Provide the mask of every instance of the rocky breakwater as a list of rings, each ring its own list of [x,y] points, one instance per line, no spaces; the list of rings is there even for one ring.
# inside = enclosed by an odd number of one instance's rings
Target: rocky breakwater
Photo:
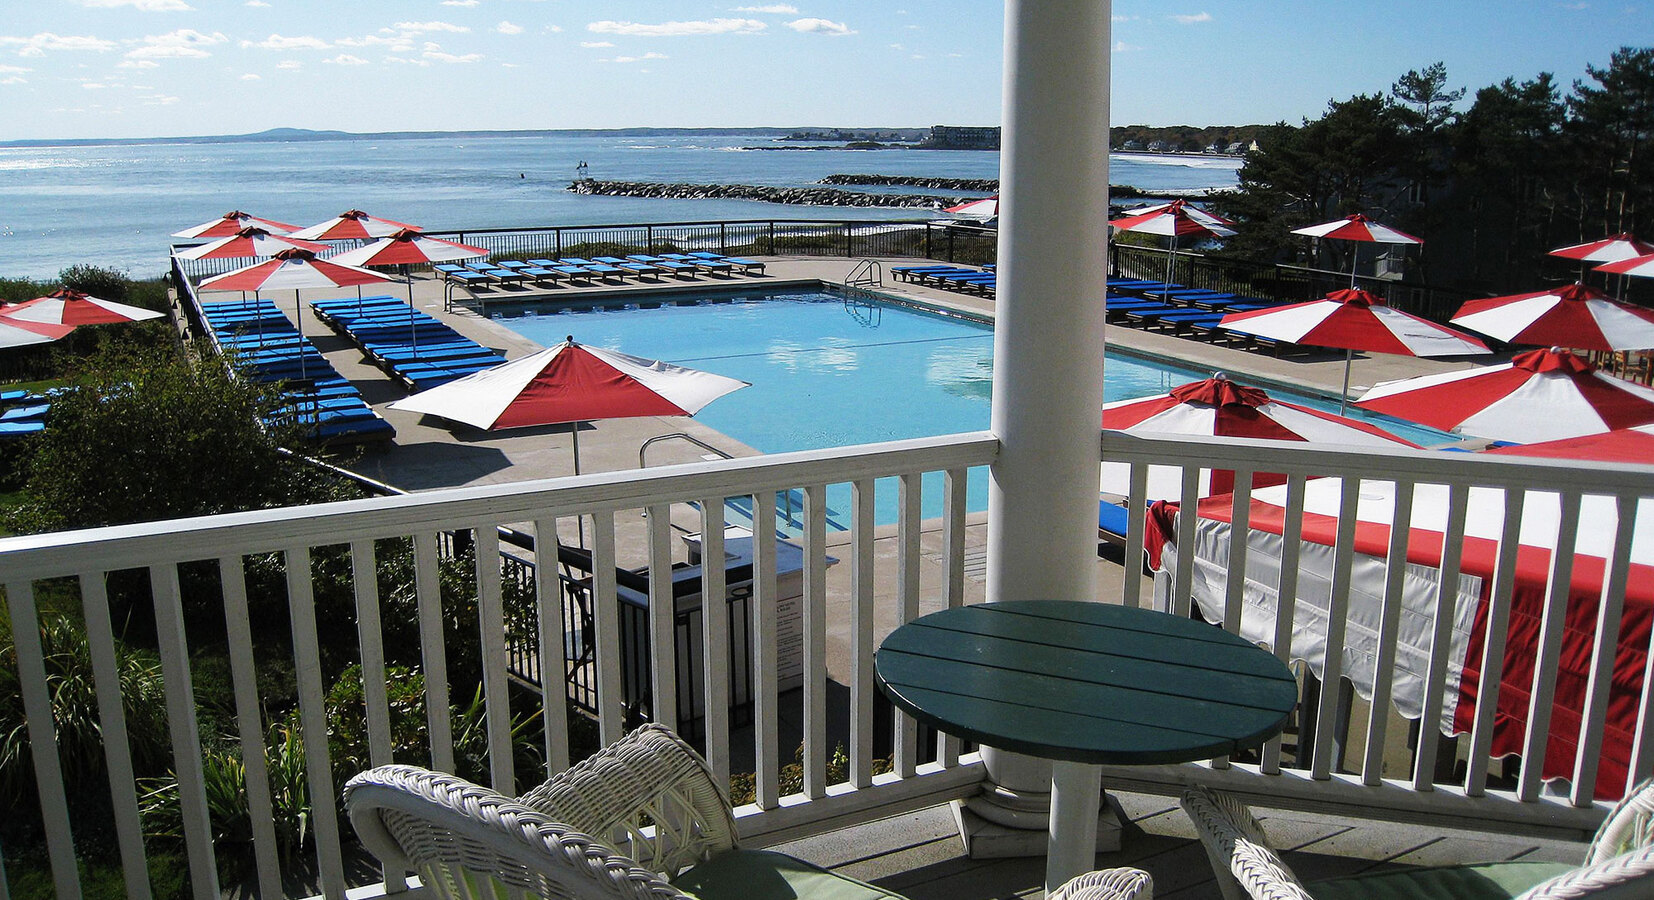
[[[818,183],[825,185],[853,185],[898,186],[970,192],[995,193],[999,188],[998,179],[979,179],[873,174],[830,174]]]
[[[569,190],[578,194],[677,199],[735,199],[793,205],[854,207],[879,207],[939,209],[958,203],[957,197],[915,194],[871,193],[848,191],[827,187],[778,187],[751,185],[632,182],[583,179],[571,183]]]

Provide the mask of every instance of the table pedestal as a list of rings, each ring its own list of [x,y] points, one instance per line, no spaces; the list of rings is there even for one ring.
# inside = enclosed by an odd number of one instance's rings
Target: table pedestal
[[[954,818],[968,856],[974,859],[1027,857],[1048,854],[1052,799],[1053,763],[1049,761],[985,746],[980,749],[989,775],[980,794],[953,804]],[[1116,801],[1098,791],[1100,802],[1093,815],[1094,852],[1114,852],[1120,849],[1121,818]]]

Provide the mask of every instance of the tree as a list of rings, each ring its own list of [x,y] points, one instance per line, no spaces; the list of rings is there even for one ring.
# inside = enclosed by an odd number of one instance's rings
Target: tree
[[[1587,65],[1587,73],[1596,86],[1577,80],[1567,104],[1570,113],[1569,132],[1577,149],[1581,177],[1578,216],[1581,239],[1625,231],[1654,229],[1654,118],[1654,48],[1622,48],[1614,52],[1606,69]]]

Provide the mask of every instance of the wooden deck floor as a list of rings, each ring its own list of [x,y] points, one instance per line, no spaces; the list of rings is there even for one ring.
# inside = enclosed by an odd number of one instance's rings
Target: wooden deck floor
[[[776,848],[904,895],[911,900],[998,900],[1042,897],[1044,858],[972,860],[965,856],[948,807],[942,806],[784,845]],[[1395,867],[1529,858],[1548,861],[1579,862],[1586,849],[1581,843],[1354,820],[1294,811],[1256,810],[1262,825],[1289,865],[1305,882]],[[1098,854],[1095,867],[1136,866],[1153,874],[1156,900],[1222,900],[1209,864],[1184,814],[1172,798],[1131,794],[1115,794],[1128,819],[1120,853]]]

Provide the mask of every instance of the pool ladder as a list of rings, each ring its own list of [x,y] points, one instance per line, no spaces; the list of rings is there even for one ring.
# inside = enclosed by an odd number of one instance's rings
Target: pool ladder
[[[803,519],[804,491],[795,488],[777,492],[775,507],[775,528],[777,536],[783,539],[801,537],[805,524]],[[738,495],[725,498],[725,524],[752,528],[757,520],[751,495]],[[646,455],[648,448],[657,443],[673,440],[686,441],[724,459],[734,459],[731,454],[684,432],[653,436],[641,444],[639,452],[640,468],[647,468]],[[849,530],[837,513],[828,508],[826,515],[829,528],[836,530]]]
[[[860,260],[846,277],[844,283],[846,287],[851,288],[869,289],[882,286],[882,265],[877,259],[865,258]]]

